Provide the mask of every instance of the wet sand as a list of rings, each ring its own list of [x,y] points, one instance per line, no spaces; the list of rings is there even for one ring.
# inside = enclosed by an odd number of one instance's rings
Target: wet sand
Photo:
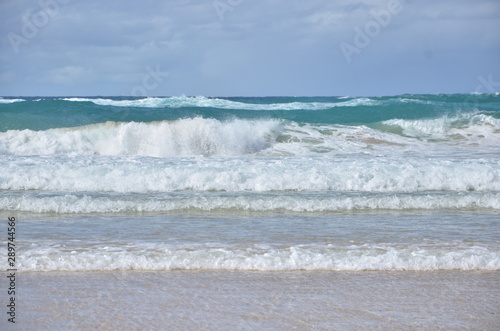
[[[85,330],[140,330],[156,329],[171,330],[349,330],[449,330],[466,329],[497,330],[500,323],[500,272],[260,272],[192,271],[150,272],[130,272],[77,272],[73,273],[51,272],[37,273],[31,272],[17,273],[17,312],[15,328],[9,325],[7,329],[30,330],[80,329]],[[5,316],[0,325],[7,325]]]

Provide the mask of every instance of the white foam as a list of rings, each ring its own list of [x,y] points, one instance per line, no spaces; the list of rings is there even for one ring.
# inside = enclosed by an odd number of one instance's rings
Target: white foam
[[[256,245],[245,248],[228,246],[204,245],[188,247],[178,247],[162,243],[158,244],[126,244],[122,245],[104,244],[90,244],[77,249],[59,244],[32,245],[19,250],[18,257],[18,271],[96,271],[119,270],[249,270],[270,271],[315,270],[355,271],[368,270],[412,270],[419,271],[442,270],[500,270],[500,251],[485,247],[468,245],[444,245],[400,246],[385,244],[372,244],[341,246],[332,244],[322,245],[298,245],[286,247],[274,247],[270,245]]]
[[[0,133],[0,155],[109,155],[166,157],[193,156],[238,156],[251,154],[261,156],[295,156],[363,154],[392,156],[432,154],[468,154],[474,152],[480,153],[483,147],[489,149],[486,153],[491,153],[491,148],[500,146],[500,130],[496,127],[498,120],[485,115],[477,115],[469,120],[467,128],[446,129],[447,119],[413,121],[399,120],[385,121],[382,125],[399,127],[408,137],[363,126],[325,125],[317,125],[275,120],[248,120],[236,119],[223,121],[199,117],[168,121],[143,123],[131,122],[125,123],[109,122],[78,127],[51,129],[44,131],[22,130],[12,130]]]
[[[333,212],[359,210],[363,211],[378,210],[393,210],[397,211],[412,210],[476,210],[481,209],[500,210],[500,193],[436,194],[393,194],[361,195],[337,194],[333,197],[326,194],[319,196],[280,194],[282,195],[257,195],[241,194],[237,196],[225,196],[210,194],[202,196],[194,195],[190,196],[182,195],[143,197],[126,196],[122,197],[82,195],[68,194],[43,196],[24,194],[20,195],[12,194],[0,198],[0,210],[12,212],[19,211],[41,213],[105,213],[128,212],[158,212],[213,211],[217,212],[226,211],[277,212],[283,211],[290,212]]]
[[[453,117],[442,117],[434,119],[410,120],[395,119],[382,122],[384,124],[390,126],[399,127],[406,136],[429,140],[440,140],[452,143],[456,143],[496,147],[500,147],[500,120],[485,114],[474,113],[472,114],[465,114]]]
[[[26,101],[23,99],[4,99],[0,97],[0,104],[7,104],[12,103]]]
[[[329,154],[334,155],[359,154],[392,155],[410,151],[415,152],[419,150],[423,150],[424,146],[418,141],[390,133],[381,132],[366,126],[322,125],[305,124],[294,122],[287,122],[272,148],[265,151],[260,154],[275,155],[322,155]]]
[[[280,128],[279,121],[253,121],[235,120],[223,122],[212,119],[205,119],[197,117],[170,122],[166,121],[149,123],[141,123],[131,122],[125,123],[109,122],[73,128],[50,129],[45,131],[20,130],[11,130],[0,134],[0,154],[7,155],[50,155],[57,154],[80,155],[142,155],[160,157],[195,155],[216,156],[240,155],[257,152],[270,146],[273,137]]]
[[[26,157],[11,156],[0,158],[0,189],[9,190],[47,190],[67,192],[159,192],[192,191],[259,192],[279,191],[392,192],[459,191],[500,192],[500,159],[465,160],[460,161],[390,158],[344,158],[340,159],[323,157],[309,158],[192,158],[170,159],[135,157],[73,157],[69,156],[55,157]]]
[[[409,98],[397,98],[396,100],[400,102],[406,103],[410,103],[427,104],[432,104],[432,101],[428,100],[415,99]]]
[[[196,97],[189,97],[181,96],[179,97],[172,97],[164,98],[150,97],[142,99],[130,100],[117,100],[97,98],[65,98],[62,100],[77,102],[92,102],[98,105],[114,106],[121,107],[172,108],[193,107],[214,108],[236,110],[264,110],[269,111],[284,110],[318,110],[329,109],[335,107],[353,107],[362,105],[367,106],[380,104],[376,101],[368,98],[356,98],[351,100],[339,102],[297,102],[264,104],[256,104],[240,102],[216,98],[209,98],[200,96]]]

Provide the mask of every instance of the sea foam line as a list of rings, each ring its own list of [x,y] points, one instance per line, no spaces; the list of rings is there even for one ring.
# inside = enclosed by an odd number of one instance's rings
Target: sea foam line
[[[17,211],[41,213],[73,213],[77,214],[94,213],[145,212],[212,211],[216,212],[231,211],[268,212],[284,211],[293,212],[323,212],[389,210],[399,211],[410,210],[500,210],[500,193],[477,193],[437,194],[430,193],[426,194],[373,194],[361,195],[338,194],[334,197],[322,196],[278,195],[257,195],[221,196],[208,195],[202,196],[194,196],[178,195],[158,197],[115,197],[80,195],[71,194],[42,197],[25,194],[11,194],[7,196],[0,197],[0,210],[13,212]]]
[[[474,144],[483,146],[500,147],[500,120],[490,115],[474,112],[450,116],[446,116],[430,119],[409,120],[397,119],[393,119],[381,122],[382,125],[399,129],[405,136],[416,138],[430,140],[434,140],[438,139],[452,143],[462,143]]]
[[[164,244],[138,246],[137,244],[122,246],[98,245],[93,247],[81,248],[46,246],[20,250],[18,269],[24,271],[98,271],[121,270],[235,270],[278,271],[311,270],[356,271],[372,270],[383,271],[393,271],[478,270],[500,270],[500,251],[479,246],[462,247],[444,246],[418,246],[398,247],[393,245],[381,244],[352,245],[348,246],[326,245],[307,246],[301,245],[291,246],[287,248],[265,248],[250,247],[246,248],[224,247],[180,249]]]
[[[27,157],[9,156],[0,159],[0,190],[34,190],[68,192],[109,192],[132,193],[177,192],[181,191],[196,192],[218,191],[223,192],[274,192],[292,191],[305,192],[380,192],[391,193],[438,191],[467,192],[500,192],[500,160],[465,160],[459,161],[416,159],[374,158],[337,159],[333,158],[288,158],[284,159],[250,158],[183,158],[179,159],[104,157]]]
[[[354,98],[351,100],[336,102],[296,102],[263,104],[257,104],[247,103],[217,98],[209,98],[201,96],[191,97],[179,96],[181,97],[172,97],[164,98],[152,97],[134,100],[117,100],[97,98],[65,98],[61,100],[76,102],[91,102],[98,105],[108,106],[125,107],[165,108],[182,108],[187,107],[212,108],[236,110],[284,110],[322,110],[337,107],[350,107],[379,105],[378,101],[367,98]]]
[[[8,104],[18,102],[22,102],[27,100],[21,99],[5,99],[0,97],[0,104]]]

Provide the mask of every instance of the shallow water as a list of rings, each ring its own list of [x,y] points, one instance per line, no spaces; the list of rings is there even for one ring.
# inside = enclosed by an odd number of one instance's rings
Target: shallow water
[[[227,213],[204,215],[198,213],[170,214],[74,215],[19,214],[17,228],[18,268],[23,271],[90,271],[113,270],[249,270],[272,271],[301,270],[416,270],[498,270],[500,266],[499,252],[500,232],[497,213],[451,212],[390,212],[352,213],[272,213]]]
[[[179,271],[173,272],[22,273],[19,278],[23,284],[20,299],[18,330],[89,329],[160,329],[177,330],[190,329],[213,330],[287,330],[291,329],[308,330],[367,330],[475,329],[496,330],[500,321],[498,299],[500,293],[498,272],[278,272]]]

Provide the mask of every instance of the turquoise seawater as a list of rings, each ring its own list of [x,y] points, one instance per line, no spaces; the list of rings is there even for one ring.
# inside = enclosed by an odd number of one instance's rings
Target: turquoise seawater
[[[171,121],[191,117],[200,117],[226,120],[234,118],[247,119],[276,119],[318,124],[369,125],[392,119],[413,120],[439,118],[444,116],[458,117],[473,113],[500,118],[500,96],[496,94],[456,94],[452,95],[404,95],[389,97],[356,98],[352,97],[239,97],[225,98],[184,97],[150,98],[145,99],[120,97],[62,98],[20,98],[0,99],[0,131],[18,129],[46,130],[51,128],[72,127],[100,123],[108,121],[131,122]]]

